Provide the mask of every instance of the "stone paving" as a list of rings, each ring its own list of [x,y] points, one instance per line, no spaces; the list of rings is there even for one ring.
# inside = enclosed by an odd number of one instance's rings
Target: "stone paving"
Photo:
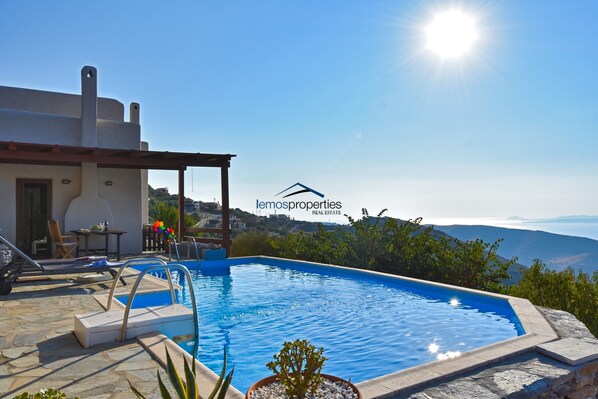
[[[129,387],[129,381],[144,394],[150,397],[158,397],[156,371],[160,367],[136,341],[117,342],[85,349],[80,346],[72,332],[74,315],[103,309],[90,294],[107,294],[111,282],[88,284],[74,282],[76,276],[64,276],[45,281],[18,282],[9,296],[0,297],[0,398],[10,398],[25,391],[36,392],[43,388],[61,389],[71,397],[112,399],[135,398]],[[416,391],[402,392],[395,397],[414,399],[484,398],[562,398],[577,399],[598,397],[598,359],[575,366],[565,364],[537,352],[531,351],[494,365],[478,369],[457,377],[420,388]],[[549,309],[539,308],[561,338],[572,337],[594,345],[598,343],[585,326],[568,313]],[[126,276],[127,283],[133,284],[135,276]],[[128,292],[129,286],[118,290]]]
[[[69,397],[118,399],[135,397],[130,390],[128,380],[144,394],[154,393],[157,388],[156,370],[160,367],[136,341],[118,342],[87,349],[81,348],[73,333],[73,316],[77,313],[83,313],[103,309],[90,294],[108,291],[110,282],[98,284],[83,284],[74,282],[76,275],[71,278],[61,278],[45,281],[15,283],[12,294],[0,299],[0,398],[9,398],[26,391],[32,393],[44,388],[55,388],[67,393]],[[132,283],[134,277],[126,277],[127,282]]]

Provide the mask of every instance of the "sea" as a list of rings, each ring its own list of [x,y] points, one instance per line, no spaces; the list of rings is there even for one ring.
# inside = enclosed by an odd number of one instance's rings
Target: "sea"
[[[428,224],[444,226],[453,225],[482,225],[499,227],[516,229],[535,230],[564,235],[582,237],[598,240],[598,216],[570,216],[545,219],[527,219],[515,217],[505,218],[438,218],[424,219],[422,223],[428,225]]]

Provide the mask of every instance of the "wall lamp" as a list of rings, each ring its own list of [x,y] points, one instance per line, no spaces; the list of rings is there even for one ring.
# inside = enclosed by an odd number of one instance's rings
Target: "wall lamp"
[[[71,182],[71,180],[67,178],[65,178],[61,180],[61,183],[64,184],[70,184]]]
[[[113,181],[112,180],[108,180],[103,183],[107,186],[111,186],[113,185]]]

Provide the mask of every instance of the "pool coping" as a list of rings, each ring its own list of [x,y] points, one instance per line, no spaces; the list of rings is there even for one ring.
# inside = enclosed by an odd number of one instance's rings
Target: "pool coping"
[[[355,384],[361,392],[364,398],[381,399],[392,397],[408,390],[424,387],[443,380],[448,379],[480,367],[487,366],[535,349],[537,345],[555,340],[559,338],[548,322],[529,300],[505,295],[429,281],[363,269],[359,269],[322,263],[264,256],[230,258],[224,261],[263,260],[268,260],[305,263],[317,266],[323,266],[346,270],[358,270],[366,273],[420,283],[487,296],[506,299],[517,316],[526,334],[462,353],[459,357],[443,360],[436,360],[417,366],[391,373]],[[177,364],[182,364],[183,357],[191,361],[192,357],[173,341],[161,334],[151,334],[137,338],[139,343],[164,367],[166,363],[165,347]],[[205,398],[219,377],[199,361],[195,360],[198,373],[198,382]],[[232,385],[225,397],[229,399],[240,399],[245,396]],[[105,307],[108,295],[97,295],[96,300]],[[152,289],[143,292],[155,292],[163,290]],[[118,306],[123,307],[119,301],[113,300]]]

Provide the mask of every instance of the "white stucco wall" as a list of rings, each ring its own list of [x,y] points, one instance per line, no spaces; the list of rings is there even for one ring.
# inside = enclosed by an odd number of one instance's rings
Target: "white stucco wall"
[[[109,148],[134,149],[140,149],[140,125],[136,124],[117,122],[106,120],[98,120],[97,124],[98,134],[98,147]]]
[[[25,142],[77,146],[81,146],[81,123],[80,118],[76,117],[47,114],[16,110],[0,109],[0,140],[5,141]],[[120,122],[98,119],[97,124],[97,146],[107,148],[140,149],[140,125],[126,122]]]
[[[16,88],[7,86],[0,86],[0,109],[6,109],[27,111],[37,113],[41,113],[68,116],[79,118],[81,114],[81,98],[79,94],[70,94],[20,88]],[[124,106],[119,101],[100,97],[98,100],[98,119],[104,119],[118,121],[124,121]]]
[[[76,146],[80,146],[80,119],[75,117],[46,114],[34,113],[26,111],[0,109],[0,139],[5,141],[25,142],[47,144],[54,144]]]
[[[137,169],[124,169],[98,168],[98,193],[101,197],[106,199],[110,205],[113,213],[113,223],[112,228],[128,232],[121,237],[121,252],[131,254],[140,253],[142,246],[142,211],[140,205],[142,196],[141,181],[141,171]],[[103,183],[107,181],[112,181],[112,186],[107,186]],[[110,245],[115,245],[115,241]]]

